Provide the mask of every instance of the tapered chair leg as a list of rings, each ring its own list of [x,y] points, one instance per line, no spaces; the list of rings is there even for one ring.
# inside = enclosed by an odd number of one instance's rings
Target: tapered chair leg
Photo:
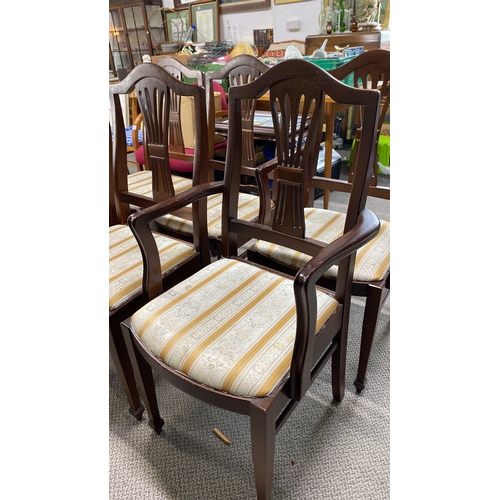
[[[149,419],[148,425],[158,434],[160,434],[164,422],[159,413],[154,382],[152,369],[140,353],[132,337],[132,333],[127,327],[122,324],[122,329],[139,388],[140,393],[143,399]]]
[[[272,408],[265,410],[257,406],[253,406],[250,414],[252,454],[257,495],[258,500],[271,500],[274,465],[275,444],[276,432],[276,415]]]
[[[347,335],[348,321],[344,320],[344,325],[339,335],[342,335],[342,339],[334,352],[333,351],[331,362],[331,378],[333,399],[337,402],[341,402],[343,400],[345,393],[345,378],[347,346]]]
[[[366,387],[366,374],[371,350],[381,308],[384,294],[381,288],[369,285],[368,289],[363,320],[361,339],[360,353],[357,376],[354,384],[358,394]]]
[[[144,408],[140,400],[134,375],[132,366],[123,336],[118,327],[118,332],[114,329],[110,329],[109,334],[109,348],[111,356],[127,398],[129,406],[129,411],[137,420],[141,421]]]

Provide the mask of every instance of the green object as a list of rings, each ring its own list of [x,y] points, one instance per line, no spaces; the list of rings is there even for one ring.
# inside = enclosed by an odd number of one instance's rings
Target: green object
[[[390,136],[384,136],[380,135],[379,138],[377,151],[378,155],[379,161],[384,167],[390,167]],[[356,139],[354,139],[352,143],[351,153],[348,162],[348,166],[351,166],[354,158],[355,150]],[[378,173],[383,173],[379,167]]]
[[[390,166],[390,136],[382,136],[382,134],[379,138],[378,147],[378,154],[380,163],[385,166]]]
[[[342,58],[315,58],[308,56],[304,56],[303,59],[308,61],[316,65],[325,70],[330,70],[335,69],[342,66],[357,56],[350,56]],[[350,86],[354,86],[354,73],[351,73],[341,81]]]
[[[345,17],[345,11],[344,0],[340,0],[339,4],[340,14],[340,22],[339,24],[340,28],[340,32],[344,32],[346,28],[345,24],[345,20],[344,15]]]

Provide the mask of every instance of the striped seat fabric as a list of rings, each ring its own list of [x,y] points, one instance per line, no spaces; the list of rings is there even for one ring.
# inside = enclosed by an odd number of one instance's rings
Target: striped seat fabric
[[[152,198],[152,170],[145,170],[129,174],[127,179],[128,185],[128,190],[133,193]],[[192,180],[184,177],[172,175],[172,180],[176,194],[186,190],[192,187]]]
[[[141,253],[135,238],[129,227],[124,225],[116,225],[109,228],[109,310],[116,309],[142,292],[143,264]],[[163,273],[170,271],[195,253],[194,247],[168,237],[155,233],[154,235],[160,254],[160,260]]]
[[[221,223],[222,209],[222,194],[218,194],[209,197],[207,203],[207,209],[208,231],[209,237],[220,238],[222,231]],[[128,187],[131,192],[145,196],[152,197],[151,178],[151,171],[142,171],[128,175]],[[244,220],[251,220],[257,217],[259,212],[259,200],[258,196],[244,193],[240,193],[239,198],[238,213],[238,217]],[[193,225],[192,221],[170,215],[158,218],[157,222],[171,230],[185,233],[186,234],[193,234]],[[176,194],[188,189],[192,186],[192,180],[179,176],[172,176],[174,187]]]
[[[167,365],[200,383],[228,393],[249,397],[263,397],[269,394],[289,372],[295,336],[296,320],[293,281],[243,262],[229,259],[220,259],[156,298],[133,315],[131,323],[135,333],[150,350]],[[327,293],[317,291],[318,309],[317,332],[337,308],[338,302]]]
[[[356,257],[353,279],[357,281],[372,282],[381,280],[389,270],[390,262],[390,223],[386,221],[381,221],[381,227],[378,235],[358,251]],[[317,208],[305,208],[306,237],[318,240],[326,243],[330,243],[340,237],[343,233],[345,218],[345,214]],[[310,260],[311,256],[274,244],[259,240],[255,245],[258,252],[282,263],[298,269],[302,267]],[[325,277],[337,278],[337,267],[335,264],[325,273]]]

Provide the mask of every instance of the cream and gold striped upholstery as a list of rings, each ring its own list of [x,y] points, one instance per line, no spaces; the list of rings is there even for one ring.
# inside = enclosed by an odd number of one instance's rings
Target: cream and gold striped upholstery
[[[354,271],[354,280],[372,282],[381,280],[389,270],[390,262],[390,223],[386,221],[381,221],[381,227],[378,235],[357,252]],[[329,243],[340,237],[343,233],[345,218],[345,214],[317,208],[305,208],[306,237]],[[310,260],[311,256],[277,245],[259,240],[256,244],[257,251],[262,254],[270,257],[277,261],[300,269]],[[337,267],[335,264],[324,275],[335,278],[337,274]]]
[[[221,221],[222,209],[222,194],[216,194],[207,198],[207,206],[208,236],[214,238],[220,238],[222,233],[222,225]],[[239,197],[238,214],[238,218],[245,220],[253,220],[258,216],[259,210],[259,200],[258,196],[244,193],[240,193]],[[151,180],[151,171],[144,171],[129,175],[128,180],[129,191],[146,196],[152,197]],[[192,221],[169,215],[158,218],[156,222],[174,231],[182,232],[186,234],[193,235],[193,225]],[[192,180],[177,176],[172,176],[176,194],[188,189],[192,186]]]
[[[130,192],[152,198],[152,171],[146,170],[129,174],[127,179],[128,183],[128,189]],[[192,187],[192,180],[184,177],[172,175],[172,180],[176,194],[186,190]]]
[[[213,238],[220,238],[222,233],[222,194],[217,194],[207,197],[207,213],[208,235]],[[244,193],[239,193],[238,218],[248,221],[257,218],[259,211],[259,200],[257,196]],[[193,222],[185,219],[170,215],[167,216],[157,219],[158,224],[168,227],[169,229],[189,234],[193,233]]]
[[[132,329],[136,334],[154,354],[168,365],[198,382],[222,391],[243,396],[263,397],[269,394],[289,372],[294,341],[296,320],[293,281],[240,261],[221,258],[158,297],[132,315]],[[318,306],[317,332],[337,308],[338,302],[330,295],[317,290]]]
[[[122,225],[116,225],[109,228],[109,310],[115,309],[142,292],[143,262],[140,250],[133,234],[128,226]],[[194,248],[187,244],[155,233],[154,235],[159,251],[163,274],[167,272],[180,264],[195,253]]]

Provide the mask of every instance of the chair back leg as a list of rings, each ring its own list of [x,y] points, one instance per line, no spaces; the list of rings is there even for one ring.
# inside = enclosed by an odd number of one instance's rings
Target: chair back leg
[[[384,287],[382,288],[370,284],[368,288],[362,327],[360,351],[357,376],[354,384],[358,394],[366,387],[366,373],[375,332],[377,327],[379,314],[384,301],[388,293],[388,289]]]

